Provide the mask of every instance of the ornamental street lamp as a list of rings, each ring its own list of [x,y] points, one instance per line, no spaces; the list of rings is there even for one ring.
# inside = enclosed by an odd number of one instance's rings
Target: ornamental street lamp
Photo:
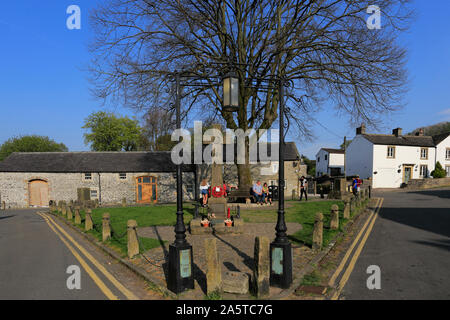
[[[177,164],[176,169],[177,191],[177,216],[175,230],[175,242],[169,246],[168,289],[178,294],[188,289],[194,289],[193,267],[193,256],[192,247],[186,240],[186,230],[183,217],[183,203],[182,180],[182,169],[181,164]],[[180,74],[175,72],[176,88],[176,123],[177,129],[181,129],[180,103],[181,101],[181,87]]]
[[[239,80],[234,72],[230,72],[224,76],[222,80],[223,82],[223,110],[229,112],[235,112],[239,110]]]
[[[285,147],[284,134],[284,89],[285,83],[281,78],[278,83],[279,87],[278,91],[279,95],[279,120],[280,124],[279,141],[279,170],[278,195],[279,199],[277,224],[276,225],[276,238],[270,245],[270,285],[282,288],[289,288],[292,282],[292,248],[286,233],[287,229],[285,222],[284,207],[284,190],[285,186],[284,173],[284,151]]]

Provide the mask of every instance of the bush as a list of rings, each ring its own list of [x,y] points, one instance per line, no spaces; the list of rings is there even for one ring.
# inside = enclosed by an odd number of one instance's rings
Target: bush
[[[442,178],[446,177],[446,171],[445,171],[440,163],[441,162],[437,162],[435,169],[431,172],[431,176],[433,176],[433,178]]]

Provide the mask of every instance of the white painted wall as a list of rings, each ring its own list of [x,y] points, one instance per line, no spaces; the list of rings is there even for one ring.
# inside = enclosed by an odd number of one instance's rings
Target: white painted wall
[[[395,155],[395,159],[387,158],[387,145],[373,145],[373,172],[377,172],[377,174],[373,174],[373,188],[399,188],[403,182],[403,164],[410,164],[415,165],[412,174],[412,179],[420,179],[420,165],[428,165],[428,174],[434,169],[435,163],[435,147],[428,147],[428,160],[424,160],[420,159],[420,153],[421,147],[409,146],[396,146]]]
[[[436,152],[436,162],[439,161],[444,169],[447,167],[445,166],[450,166],[450,159],[446,159],[446,149],[449,148],[450,148],[450,136],[437,145]]]
[[[316,155],[316,177],[318,177],[324,174],[328,174],[328,156],[329,156],[328,152],[327,152],[322,149],[320,149],[318,153]],[[325,155],[327,156],[327,160],[325,160]],[[319,160],[320,158],[320,162]]]
[[[341,168],[341,172],[343,173],[344,169],[344,154],[331,153],[330,155],[329,153],[329,160],[328,167],[331,168]]]
[[[362,136],[358,134],[350,143],[346,150],[346,172],[347,176],[359,175],[361,179],[366,179],[372,177],[373,169],[373,144]]]

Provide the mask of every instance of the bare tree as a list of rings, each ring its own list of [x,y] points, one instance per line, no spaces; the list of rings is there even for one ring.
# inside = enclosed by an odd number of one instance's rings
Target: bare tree
[[[197,119],[216,116],[231,129],[270,129],[278,117],[278,94],[276,89],[263,90],[263,78],[286,78],[291,85],[287,90],[287,119],[297,124],[296,128],[300,133],[309,134],[306,124],[324,101],[332,102],[338,112],[348,114],[351,122],[364,121],[369,124],[375,123],[377,115],[400,108],[407,78],[405,68],[405,49],[398,44],[397,35],[409,26],[410,16],[407,0],[378,0],[377,4],[381,10],[382,26],[381,30],[371,30],[366,26],[368,1],[358,0],[154,0],[109,0],[95,10],[91,16],[96,35],[92,48],[93,55],[92,70],[96,96],[115,100],[127,106],[140,109],[151,108],[169,109],[172,96],[165,88],[170,84],[164,71],[188,70],[205,79],[212,86],[205,88],[186,88],[183,104],[184,116]],[[227,72],[231,60],[240,79],[240,108],[237,114],[223,110],[221,104],[221,91],[216,81]],[[238,165],[239,185],[249,185],[251,181],[249,164]]]

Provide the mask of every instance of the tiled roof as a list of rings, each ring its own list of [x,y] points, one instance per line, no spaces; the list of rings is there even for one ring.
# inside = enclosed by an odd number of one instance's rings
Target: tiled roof
[[[175,172],[176,167],[171,158],[171,152],[160,152],[43,152],[13,153],[0,163],[0,172],[66,172],[70,173],[81,172],[108,172],[112,173],[119,172]],[[294,142],[287,142],[285,149],[285,161],[294,161],[299,159],[299,153]],[[190,172],[194,171],[194,166],[190,165],[183,165],[183,171]],[[268,144],[268,153],[270,156],[271,144]],[[224,151],[224,161],[226,156]]]
[[[373,134],[362,134],[365,138],[374,144],[383,145],[391,145],[408,146],[431,147],[435,146],[434,140],[433,142],[433,137],[429,136],[410,136],[406,135],[398,136],[393,135]]]
[[[344,150],[340,149],[324,148],[321,149],[329,153],[339,154],[343,154],[345,153]]]
[[[440,135],[435,135],[432,137],[435,144],[436,145],[438,144],[447,138],[450,134],[450,132],[446,132],[448,133],[438,134]]]

